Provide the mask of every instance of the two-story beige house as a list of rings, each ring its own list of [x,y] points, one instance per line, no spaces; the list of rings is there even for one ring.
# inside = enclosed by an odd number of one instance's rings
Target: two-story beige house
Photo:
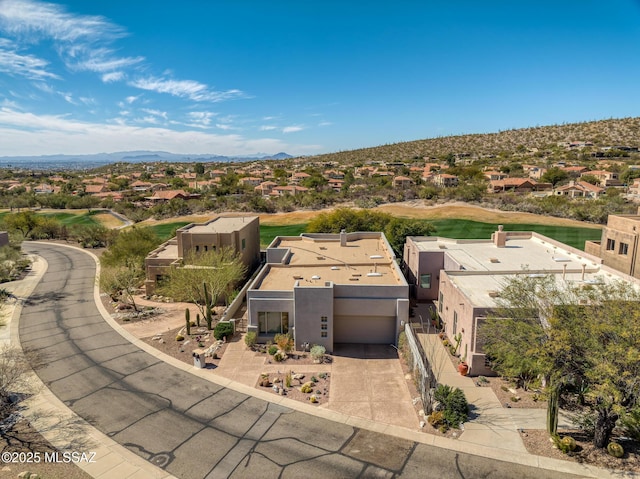
[[[149,254],[145,259],[146,278],[145,283],[145,290],[148,295],[153,294],[156,286],[168,269],[174,267],[179,267],[184,259],[191,252],[205,252],[223,248],[231,248],[239,253],[242,261],[251,272],[260,262],[260,235],[259,218],[254,216],[220,216],[202,224],[192,223],[177,230],[175,237],[164,243]]]

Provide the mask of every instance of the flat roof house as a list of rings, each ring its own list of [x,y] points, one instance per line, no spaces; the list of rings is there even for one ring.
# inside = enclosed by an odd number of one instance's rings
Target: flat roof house
[[[497,306],[496,300],[508,280],[516,275],[553,275],[557,282],[576,282],[584,285],[620,280],[633,281],[631,277],[604,266],[599,258],[536,233],[528,232],[504,232],[501,228],[492,235],[492,240],[457,240],[435,237],[408,237],[404,248],[404,259],[412,295],[419,301],[432,301],[443,324],[446,335],[451,339],[460,333],[461,339],[459,352],[466,360],[472,375],[493,375],[487,364],[478,330],[488,313]]]
[[[640,239],[640,214],[638,215],[609,215],[606,226],[602,229],[602,236],[600,241],[586,241],[584,250],[602,259],[603,264],[635,278],[640,278],[640,256],[638,254]]]
[[[179,266],[184,258],[191,252],[204,252],[225,247],[232,248],[239,253],[242,261],[250,271],[257,266],[260,261],[260,237],[259,218],[255,216],[220,216],[202,224],[192,223],[177,230],[175,237],[169,240],[151,252],[145,259],[146,278],[145,283],[146,294],[153,294],[158,281],[166,274],[168,268]]]
[[[324,346],[328,352],[333,352],[335,343],[356,343],[395,344],[402,324],[408,320],[409,308],[408,285],[395,260],[395,256],[383,233],[375,232],[342,233],[338,234],[303,234],[297,237],[277,237],[267,249],[267,262],[247,291],[248,330],[257,332],[259,341],[267,341],[279,333],[292,333],[297,350],[316,344]]]

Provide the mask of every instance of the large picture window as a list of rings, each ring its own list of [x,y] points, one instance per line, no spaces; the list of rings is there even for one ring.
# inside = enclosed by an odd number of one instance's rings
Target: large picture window
[[[430,289],[431,287],[431,274],[421,274],[420,277],[420,287],[424,289]]]
[[[289,325],[288,312],[258,312],[259,334],[287,334],[289,330]]]

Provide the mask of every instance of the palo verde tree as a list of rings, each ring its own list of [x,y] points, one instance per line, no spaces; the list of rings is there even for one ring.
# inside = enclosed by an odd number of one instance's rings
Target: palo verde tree
[[[229,248],[222,248],[216,251],[192,252],[183,260],[183,264],[179,267],[170,269],[164,277],[162,283],[158,288],[158,292],[179,301],[186,301],[195,303],[203,317],[206,317],[207,307],[215,305],[221,297],[231,294],[237,284],[244,276],[246,272],[246,267],[242,262],[238,253]],[[208,294],[205,299],[205,290]]]
[[[547,379],[550,390],[550,406],[559,396],[578,395],[585,407],[584,415],[594,418],[593,442],[596,447],[606,447],[617,421],[632,411],[637,406],[640,392],[640,293],[629,283],[620,281],[598,284],[586,284],[581,281],[573,282],[558,280],[553,276],[530,275],[525,273],[515,276],[506,283],[497,299],[497,307],[479,330],[485,352],[492,362],[492,366],[498,373],[526,381],[541,376]],[[549,420],[553,428],[553,413]]]
[[[144,260],[147,255],[161,243],[160,239],[154,231],[154,230],[148,227],[133,227],[133,228],[120,232],[112,242],[107,251],[104,252],[101,258],[101,262],[108,266],[128,266],[134,263],[144,270]]]

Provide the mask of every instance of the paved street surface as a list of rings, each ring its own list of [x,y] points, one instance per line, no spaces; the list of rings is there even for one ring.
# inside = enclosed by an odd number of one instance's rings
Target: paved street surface
[[[23,347],[38,350],[44,355],[46,365],[35,371],[51,391],[76,413],[118,443],[173,475],[182,478],[272,478],[294,478],[319,477],[334,478],[376,477],[419,478],[557,478],[576,477],[563,472],[515,464],[441,448],[332,421],[249,396],[207,381],[163,362],[133,345],[110,327],[101,316],[93,300],[95,261],[84,252],[55,244],[24,243],[24,250],[45,257],[49,268],[22,310],[19,333]]]

